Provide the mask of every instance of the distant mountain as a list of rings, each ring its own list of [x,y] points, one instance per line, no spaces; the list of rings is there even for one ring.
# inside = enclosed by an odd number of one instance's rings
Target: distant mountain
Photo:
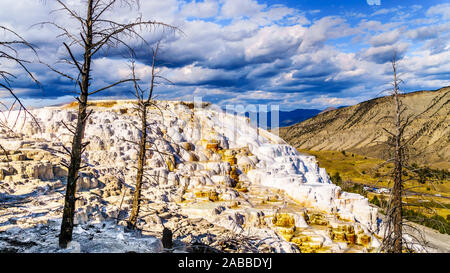
[[[388,150],[384,143],[389,136],[382,128],[392,129],[392,122],[383,117],[394,114],[394,107],[391,96],[386,96],[363,102],[356,105],[323,112],[309,119],[291,126],[280,128],[280,136],[292,145],[298,148],[313,150],[326,150],[349,151],[364,155],[386,159]],[[450,86],[433,91],[420,91],[404,94],[400,97],[402,102],[407,108],[403,116],[413,115],[417,117],[405,131],[405,135],[411,138],[410,145],[413,149],[409,152],[412,156],[411,160],[420,164],[427,165],[438,168],[450,169]]]
[[[279,119],[279,123],[278,127],[284,127],[289,126],[302,121],[306,120],[319,114],[323,110],[313,109],[297,109],[292,111],[279,111],[278,114]],[[262,112],[261,114],[267,115],[267,128],[272,128],[272,123],[271,118],[272,114],[269,110],[269,112]],[[254,112],[245,112],[245,116],[251,118],[255,116]],[[262,119],[257,112],[256,114],[258,121]]]

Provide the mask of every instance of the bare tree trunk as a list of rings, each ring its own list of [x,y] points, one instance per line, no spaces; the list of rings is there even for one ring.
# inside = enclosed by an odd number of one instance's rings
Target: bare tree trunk
[[[393,156],[390,160],[394,162],[394,167],[392,175],[394,183],[392,188],[390,201],[388,204],[385,222],[385,232],[382,244],[382,250],[395,253],[402,253],[403,247],[403,225],[402,208],[403,182],[402,177],[404,165],[404,142],[403,135],[405,127],[409,124],[408,119],[404,120],[402,114],[405,109],[402,105],[399,98],[399,85],[400,81],[397,74],[397,65],[396,54],[395,51],[392,62],[393,76],[394,75],[392,96],[395,108],[393,117],[392,116],[394,131],[391,132],[385,128],[383,128],[391,137],[392,141],[388,141],[388,145],[393,149]]]
[[[149,123],[147,117],[148,107],[152,106],[153,91],[157,83],[154,79],[159,78],[166,79],[163,77],[159,76],[155,70],[156,62],[156,58],[158,53],[160,41],[159,40],[154,50],[152,47],[153,54],[151,76],[150,86],[148,92],[141,88],[137,82],[135,71],[134,61],[131,66],[132,72],[132,76],[134,80],[134,86],[138,103],[137,110],[141,120],[141,133],[139,143],[138,161],[136,182],[133,200],[132,210],[127,225],[128,228],[133,229],[136,227],[137,221],[139,215],[141,199],[141,191],[144,175],[144,167],[146,163],[146,159],[145,155],[147,147],[147,129]]]
[[[62,8],[58,10],[66,12],[69,18],[81,23],[77,32],[71,33],[68,28],[53,22],[45,22],[40,24],[49,24],[54,26],[63,33],[58,36],[67,38],[68,43],[63,43],[70,57],[63,60],[78,71],[78,76],[71,76],[56,69],[46,64],[51,70],[79,85],[78,110],[77,123],[75,127],[70,128],[63,123],[73,135],[71,150],[64,146],[63,147],[70,158],[70,163],[63,162],[68,169],[67,184],[61,230],[59,237],[59,246],[65,248],[72,238],[73,220],[75,211],[76,191],[76,182],[79,177],[79,172],[81,168],[81,157],[88,143],[83,143],[87,119],[92,111],[88,112],[88,97],[122,83],[132,81],[137,79],[129,79],[121,80],[93,91],[89,90],[91,79],[91,64],[95,54],[102,49],[123,46],[129,50],[133,56],[133,50],[123,38],[136,38],[147,43],[138,31],[141,27],[161,26],[176,30],[176,28],[161,22],[149,21],[143,21],[140,16],[133,22],[125,24],[106,18],[115,5],[126,4],[130,6],[139,6],[139,0],[90,0],[84,1],[87,13],[86,18],[78,14],[78,9],[70,7],[72,1],[56,0]],[[83,61],[79,61],[73,53],[71,46],[80,48],[83,53]]]
[[[141,131],[141,137],[139,145],[138,163],[137,170],[137,175],[135,189],[133,198],[133,202],[131,214],[129,220],[127,224],[128,228],[133,229],[135,228],[139,214],[141,198],[141,190],[143,178],[145,161],[145,157],[147,137],[147,105],[140,105],[141,109],[141,126],[142,124]]]
[[[401,111],[399,99],[399,92],[395,56],[392,64],[394,76],[394,93],[396,112],[395,124],[396,128],[395,143],[394,172],[394,183],[392,191],[393,199],[392,201],[393,207],[394,242],[392,251],[395,253],[402,253],[402,178],[403,158],[402,145],[401,141],[402,139],[401,116]]]
[[[92,37],[92,16],[93,0],[89,0],[87,10],[87,35],[85,43],[84,62],[81,81],[81,91],[79,99],[79,103],[77,123],[75,133],[73,137],[70,161],[68,172],[66,192],[64,206],[63,216],[61,226],[61,231],[59,237],[59,246],[65,248],[69,242],[72,240],[73,221],[75,211],[76,191],[76,183],[79,177],[79,172],[81,164],[81,157],[84,147],[83,141],[87,118],[88,118],[87,109],[87,103],[88,101],[91,59]]]

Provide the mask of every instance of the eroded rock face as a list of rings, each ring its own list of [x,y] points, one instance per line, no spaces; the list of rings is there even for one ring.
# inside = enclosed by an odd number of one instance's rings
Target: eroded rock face
[[[293,148],[277,137],[263,130],[251,127],[247,119],[203,108],[191,108],[179,102],[160,102],[159,109],[150,110],[149,118],[153,123],[148,133],[149,137],[142,206],[144,215],[138,224],[146,230],[159,230],[164,222],[173,222],[173,228],[177,229],[182,214],[190,219],[202,218],[233,233],[245,230],[261,238],[270,238],[269,249],[280,252],[294,252],[300,250],[310,252],[357,250],[371,250],[378,240],[371,233],[376,231],[376,212],[362,196],[341,192],[340,188],[331,183],[325,170],[318,168],[314,157],[301,155]],[[83,169],[77,182],[77,203],[76,222],[80,224],[113,220],[123,223],[131,206],[136,170],[137,147],[133,143],[139,141],[139,133],[136,127],[139,120],[132,111],[133,103],[125,101],[110,107],[95,107],[86,128],[86,140],[91,142],[83,156]],[[32,111],[36,118],[42,125],[40,130],[30,121],[26,119],[19,136],[0,138],[2,146],[15,151],[7,161],[0,164],[1,191],[8,192],[17,190],[34,194],[37,187],[47,188],[45,194],[35,199],[47,207],[54,203],[53,210],[41,218],[60,217],[63,196],[53,191],[64,184],[67,171],[61,164],[65,159],[53,152],[62,150],[61,146],[70,147],[71,135],[61,123],[75,122],[75,111],[70,108],[45,108]],[[353,233],[347,228],[339,228],[345,221],[353,226]],[[29,217],[25,226],[41,220],[36,217]],[[165,209],[149,209],[156,204],[165,204]],[[15,185],[30,180],[27,186]],[[268,250],[266,246],[258,246],[259,248]],[[32,209],[40,208],[37,204]],[[150,212],[156,215],[148,216]]]
[[[31,151],[23,150],[18,150],[9,155],[0,155],[0,159],[3,163],[0,163],[0,179],[8,179],[12,181],[20,180],[24,178],[46,180],[50,180],[62,177],[66,175],[66,171],[59,166],[60,159],[56,156],[53,156],[49,153],[43,150],[42,151],[36,150]]]

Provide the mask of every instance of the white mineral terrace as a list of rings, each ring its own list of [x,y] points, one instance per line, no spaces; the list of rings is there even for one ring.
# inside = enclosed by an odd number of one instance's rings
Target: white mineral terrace
[[[150,123],[146,170],[148,181],[143,192],[144,199],[140,222],[141,227],[148,230],[161,228],[161,223],[179,229],[181,216],[174,216],[175,212],[190,219],[201,218],[233,232],[248,232],[265,239],[275,252],[294,252],[293,243],[303,251],[372,251],[379,246],[377,219],[377,210],[370,206],[367,199],[357,194],[344,192],[330,181],[325,169],[319,168],[313,156],[302,155],[275,135],[251,125],[247,118],[187,103],[161,101],[150,111],[149,118]],[[9,206],[2,209],[0,217],[0,230],[8,230],[12,228],[35,229],[37,224],[44,225],[49,221],[56,221],[61,215],[66,170],[59,164],[65,157],[56,151],[63,151],[62,144],[70,148],[72,135],[62,122],[74,125],[76,121],[76,107],[62,106],[31,110],[39,124],[38,127],[29,116],[10,114],[9,123],[14,125],[15,135],[4,131],[0,136],[0,144],[7,150],[15,151],[9,156],[13,161],[0,163],[0,200],[20,201],[30,196],[33,200],[19,207]],[[81,173],[77,188],[79,198],[75,217],[77,223],[101,223],[118,217],[125,220],[130,207],[135,178],[135,171],[140,125],[131,101],[96,101],[87,124],[85,140],[90,142],[83,156],[83,164],[88,166]],[[172,216],[147,216],[154,206],[166,206],[161,212]],[[121,247],[116,245],[112,250],[106,246],[97,246],[92,248],[114,251]],[[57,251],[44,246],[33,251]],[[159,247],[153,247],[151,251],[159,251]],[[86,244],[82,244],[81,249],[86,248]]]

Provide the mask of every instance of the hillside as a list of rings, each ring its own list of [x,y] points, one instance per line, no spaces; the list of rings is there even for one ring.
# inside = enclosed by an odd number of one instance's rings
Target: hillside
[[[388,158],[388,148],[383,142],[387,141],[388,135],[382,128],[392,130],[391,121],[383,117],[393,115],[394,107],[391,96],[387,96],[363,102],[356,105],[320,113],[315,117],[288,127],[280,128],[280,137],[295,147],[301,149],[319,151],[323,150],[338,151],[347,151],[378,158]],[[421,165],[425,165],[435,168],[450,169],[450,130],[449,126],[450,116],[450,86],[433,91],[419,91],[401,95],[401,101],[407,108],[403,116],[414,115],[415,119],[405,131],[406,137],[411,138],[410,145],[410,160]]]

